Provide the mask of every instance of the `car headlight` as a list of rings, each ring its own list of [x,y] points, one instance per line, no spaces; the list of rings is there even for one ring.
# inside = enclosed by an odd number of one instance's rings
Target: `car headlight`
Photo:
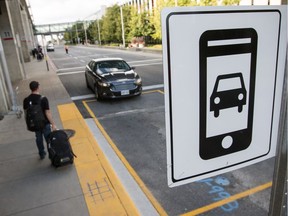
[[[214,102],[215,104],[219,104],[220,102],[220,98],[219,97],[215,97]]]
[[[244,96],[241,92],[238,96],[238,98],[239,100],[243,100]]]
[[[136,85],[140,85],[142,82],[141,78],[139,78],[134,81],[134,82]]]
[[[103,82],[98,82],[99,85],[103,87],[109,87],[111,85],[109,83]]]

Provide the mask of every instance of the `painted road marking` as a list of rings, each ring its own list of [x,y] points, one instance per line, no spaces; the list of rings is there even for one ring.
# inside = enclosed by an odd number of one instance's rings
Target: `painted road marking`
[[[95,123],[95,119],[89,118],[85,120],[87,125],[92,133],[103,153],[113,168],[114,171],[117,175],[130,197],[133,202],[140,213],[140,215],[159,216],[158,212],[156,210],[141,189],[119,158],[99,129]]]
[[[205,206],[192,211],[188,213],[181,215],[184,216],[193,216],[201,214],[209,211],[222,206],[233,201],[241,199],[255,193],[262,191],[271,187],[272,186],[272,182],[269,182],[267,183],[254,188],[248,190],[241,193],[236,194],[230,197],[219,201]]]
[[[78,96],[71,97],[71,100],[75,101],[76,100],[82,100],[86,99],[95,98],[95,94],[90,94],[86,95]]]
[[[62,105],[57,106],[64,129],[72,129],[76,131],[75,136],[70,139],[73,150],[77,157],[74,162],[84,196],[90,215],[140,215],[133,202],[125,190],[107,159],[99,147],[98,144],[87,126],[82,116],[74,103]]]
[[[88,99],[95,98],[95,94],[86,94],[88,95],[77,96],[71,97],[72,102],[73,101],[78,100],[83,100]],[[143,91],[155,89],[159,88],[163,88],[165,86],[162,84],[157,85],[145,86],[141,89],[143,89]],[[162,90],[161,92],[159,89],[159,92],[164,94]],[[145,92],[141,92],[144,94],[145,94]],[[146,93],[148,93],[147,91]]]
[[[79,68],[83,69],[84,72],[85,66],[80,66],[78,67],[67,68],[59,69],[55,72],[57,73],[63,71],[67,71],[77,69],[81,69]]]
[[[66,72],[58,73],[57,72],[58,76],[69,75],[74,74],[83,73],[86,71],[82,70],[84,71],[80,71]]]
[[[132,66],[137,67],[142,67],[154,65],[161,65],[164,63],[160,62],[158,63],[154,63],[146,64],[142,64],[136,65],[138,64]]]
[[[81,66],[79,67],[75,67],[67,68],[59,69],[55,72],[59,75],[66,75],[73,74],[73,72],[70,72],[60,73],[58,72],[65,71],[69,71],[77,69],[81,69],[80,68],[84,70],[82,71],[84,74],[85,70],[85,66]],[[132,65],[135,67],[143,67],[153,65],[158,65],[163,63],[161,62],[157,62],[159,63],[152,63],[142,64],[138,64]],[[74,63],[67,63],[67,66],[68,65],[72,64],[76,64]],[[62,64],[65,65],[66,64]]]
[[[92,118],[94,119],[96,124],[103,135],[114,151],[120,159],[129,172],[133,177],[152,204],[157,211],[161,216],[164,216],[169,215],[166,212],[157,200],[152,194],[141,179],[133,168],[122,154],[113,141],[103,127],[90,108],[87,103],[91,102],[95,102],[97,100],[91,100],[89,101],[82,101],[82,102]],[[160,92],[156,90],[155,91],[151,91],[148,93],[156,92]]]
[[[143,191],[151,202],[154,207],[156,208],[160,215],[167,215],[167,214],[163,208],[149,190],[145,185],[136,172],[131,166],[124,156],[122,154],[113,141],[107,133],[101,124],[92,111],[89,107],[87,103],[91,102],[95,102],[97,100],[92,100],[88,101],[82,101],[85,107],[91,116],[91,117],[95,119],[95,122],[102,133],[123,163],[139,185],[140,185]],[[272,186],[272,182],[268,182],[268,183],[255,187],[243,192],[230,196],[230,197],[202,207],[187,213],[186,213],[181,216],[192,216],[201,214],[222,206],[226,204],[246,197],[250,195],[264,190],[267,189]],[[160,90],[153,90],[155,91],[151,91],[143,92],[143,94],[153,93],[158,92],[162,94],[164,94],[164,92]]]

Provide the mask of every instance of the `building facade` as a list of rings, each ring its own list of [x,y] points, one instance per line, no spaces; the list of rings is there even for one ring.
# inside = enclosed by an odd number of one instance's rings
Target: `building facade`
[[[25,0],[5,0],[0,2],[0,71],[0,114],[6,113],[13,110],[15,106],[13,96],[14,95],[12,85],[16,82],[25,78],[24,62],[30,62],[30,52],[34,44],[34,39],[32,27],[32,22],[31,17],[29,13],[27,5]]]

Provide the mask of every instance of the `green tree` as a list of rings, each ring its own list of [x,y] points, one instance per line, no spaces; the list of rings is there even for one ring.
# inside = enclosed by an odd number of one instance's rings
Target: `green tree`
[[[194,6],[198,4],[194,2],[196,2],[197,1],[187,0],[178,0],[178,1],[177,5],[180,6]]]
[[[239,5],[240,1],[241,0],[223,0],[222,3],[222,5],[226,5],[224,6],[229,5]]]
[[[200,4],[198,5],[203,6],[217,6],[218,2],[217,4],[217,0],[200,0]]]
[[[151,22],[149,13],[145,11],[141,13],[138,14],[138,12],[135,8],[131,8],[131,18],[129,24],[131,31],[130,29],[129,35],[129,39],[131,40],[135,37],[140,37],[144,36],[144,37],[152,35],[155,31],[154,26]]]
[[[116,42],[117,42],[117,38],[119,40],[120,37],[118,32],[118,36],[117,34],[117,30],[119,33],[119,29],[122,23],[118,24],[120,21],[120,10],[119,6],[115,4],[115,5],[106,9],[106,13],[102,20],[103,20],[103,23],[101,31],[102,40],[107,43]]]
[[[139,13],[138,14],[138,10],[133,6],[122,6],[123,18],[125,33],[125,40],[130,41],[136,37],[147,37],[152,38],[156,41],[162,40],[161,29],[161,12],[164,7],[175,7],[175,0],[157,0],[154,6],[152,15],[147,11]],[[120,6],[116,4],[106,9],[106,14],[99,20],[101,37],[101,41],[105,43],[122,43],[122,31],[120,11]],[[214,6],[218,5],[217,0],[201,0],[198,4],[196,0],[177,0],[177,4],[179,7],[184,6]],[[87,33],[87,38],[92,41],[99,40],[98,31],[98,25],[96,20],[88,26]],[[238,5],[240,0],[223,0],[221,5]],[[76,27],[75,24],[72,28],[72,33],[67,34],[63,35],[71,40],[72,37],[76,42],[76,35],[75,31]],[[84,28],[77,24],[78,35],[83,41],[85,37],[84,32],[80,30]],[[145,6],[144,4],[142,10]]]
[[[66,29],[66,32],[64,34],[64,40],[67,41],[71,41],[70,33],[70,29]]]
[[[124,31],[125,42],[127,42],[127,40],[129,33],[132,29],[130,27],[129,23],[131,18],[131,14],[132,8],[131,6],[122,6],[123,23]],[[119,16],[117,17],[116,24],[116,30],[115,34],[116,40],[115,42],[121,43],[123,42],[122,33],[122,23],[121,19],[120,6],[118,12]]]
[[[173,0],[157,0],[157,4],[154,6],[153,11],[153,15],[151,19],[151,23],[154,27],[155,30],[153,34],[151,35],[153,39],[157,40],[161,40],[162,39],[161,30],[161,12],[164,7],[171,7],[175,6],[175,1]]]
[[[67,29],[64,35],[64,39],[68,41],[68,40],[72,43],[77,43],[77,36],[78,34],[78,38],[82,41],[86,40],[85,39],[84,28],[83,22],[78,21],[77,23],[72,26],[72,27]]]
[[[92,22],[91,22],[88,27],[87,30],[87,39],[91,42],[89,43],[94,43],[97,39],[98,41],[98,33],[97,20],[96,20]]]

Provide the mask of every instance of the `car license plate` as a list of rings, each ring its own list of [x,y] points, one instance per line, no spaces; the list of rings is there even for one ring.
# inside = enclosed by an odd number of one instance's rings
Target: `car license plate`
[[[129,93],[129,90],[122,90],[121,93],[121,95],[129,95],[130,91]]]

